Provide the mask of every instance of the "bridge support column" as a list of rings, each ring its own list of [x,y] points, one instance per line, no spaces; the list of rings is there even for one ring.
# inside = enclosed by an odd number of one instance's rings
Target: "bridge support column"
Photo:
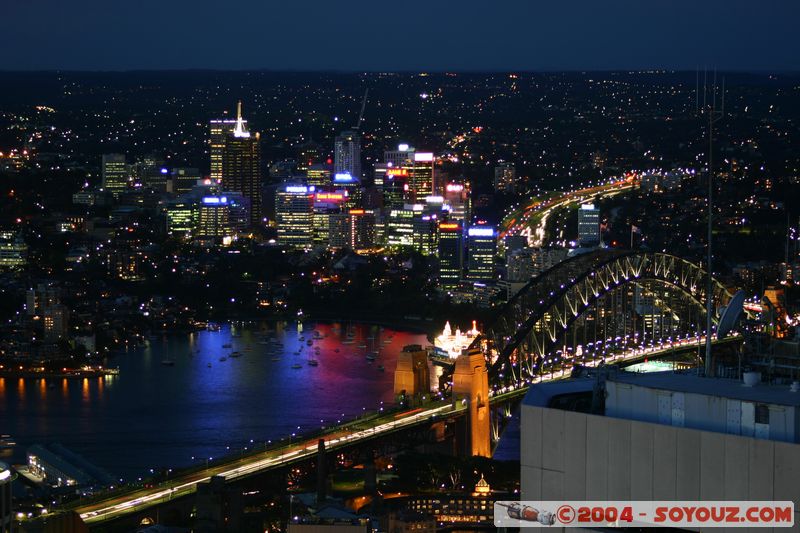
[[[405,401],[408,405],[421,402],[421,397],[430,393],[430,380],[427,353],[420,345],[406,345],[398,356],[394,379],[394,393],[401,403]]]
[[[491,457],[491,440],[488,386],[488,372],[484,355],[479,349],[473,349],[457,358],[453,375],[453,400],[457,402],[466,400],[468,409],[467,422],[467,434],[468,444],[467,449],[472,456]]]
[[[317,465],[317,504],[324,502],[327,498],[327,475],[326,452],[325,442],[323,438],[318,440]]]

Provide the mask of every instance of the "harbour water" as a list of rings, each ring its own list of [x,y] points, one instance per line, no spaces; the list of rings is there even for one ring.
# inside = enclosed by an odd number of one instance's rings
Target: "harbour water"
[[[16,462],[25,461],[25,447],[35,443],[58,442],[125,480],[144,475],[151,469],[186,466],[276,440],[350,418],[393,402],[393,372],[398,352],[407,344],[426,344],[424,334],[397,331],[372,325],[318,324],[285,322],[252,324],[242,327],[224,325],[217,331],[204,331],[188,334],[166,333],[149,339],[147,345],[112,357],[107,364],[120,367],[120,375],[86,379],[0,378],[0,433],[13,435],[17,443],[12,456],[1,460]]]

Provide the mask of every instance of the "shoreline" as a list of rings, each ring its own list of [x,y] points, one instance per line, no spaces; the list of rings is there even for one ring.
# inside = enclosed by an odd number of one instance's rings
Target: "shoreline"
[[[18,370],[12,370],[6,369],[0,370],[0,378],[47,379],[77,379],[112,376],[118,376],[119,370],[115,368],[113,369],[108,369],[86,370],[78,369],[62,371],[41,371],[26,369]]]

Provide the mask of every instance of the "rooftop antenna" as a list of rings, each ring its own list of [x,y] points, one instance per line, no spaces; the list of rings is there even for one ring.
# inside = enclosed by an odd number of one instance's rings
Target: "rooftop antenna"
[[[365,107],[368,95],[368,87],[365,91],[362,101],[361,107],[357,123],[354,129],[355,131],[359,131],[361,124],[363,120],[363,116],[365,111]]]
[[[713,291],[713,276],[712,272],[713,260],[712,246],[713,228],[713,145],[714,138],[713,133],[714,125],[724,117],[724,107],[725,85],[724,76],[722,81],[721,108],[717,109],[716,95],[717,91],[716,69],[713,76],[713,85],[710,106],[706,105],[706,90],[704,81],[704,105],[702,111],[707,115],[708,123],[708,134],[709,150],[708,154],[707,229],[707,279],[706,312],[705,362],[704,366],[705,375],[711,377],[713,372],[712,361],[712,323],[713,303],[712,299]]]

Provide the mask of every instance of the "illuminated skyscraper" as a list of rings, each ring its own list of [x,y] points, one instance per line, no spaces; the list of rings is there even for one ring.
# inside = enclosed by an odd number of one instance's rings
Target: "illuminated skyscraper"
[[[237,110],[237,120],[233,132],[225,136],[222,158],[222,182],[224,189],[241,193],[248,200],[250,215],[250,225],[255,226],[261,224],[262,212],[262,191],[260,145],[260,137],[258,133],[251,134],[247,129],[241,113],[241,102],[239,102]]]
[[[451,288],[457,286],[462,276],[463,268],[464,243],[463,228],[459,223],[447,222],[441,222],[439,226],[438,257],[439,259],[439,283],[442,288]]]
[[[276,204],[275,208],[278,238],[278,243],[301,248],[308,248],[312,246],[314,233],[313,229],[314,223],[314,187],[303,185],[285,185],[278,188],[276,195]]]
[[[327,188],[331,187],[332,181],[332,170],[330,165],[318,164],[314,164],[306,168],[307,184],[319,188]]]
[[[477,281],[487,281],[494,279],[494,264],[497,246],[495,229],[493,227],[484,225],[477,225],[469,228],[467,233],[468,261],[468,278]]]
[[[248,202],[244,196],[235,191],[230,191],[202,197],[197,211],[196,228],[195,232],[197,237],[203,239],[220,239],[226,244],[239,233],[243,231],[249,222],[247,206]]]
[[[388,246],[394,248],[414,246],[414,219],[421,215],[423,207],[420,205],[416,206],[408,204],[401,207],[391,209],[386,224],[386,240]]]
[[[322,150],[322,146],[312,141],[310,141],[300,146],[297,153],[297,170],[301,171],[305,171],[314,165],[318,165],[324,161]]]
[[[411,169],[408,181],[408,198],[416,202],[422,202],[427,197],[436,194],[436,188],[434,172],[434,157],[433,153],[429,153],[414,152],[414,158],[413,165]]]
[[[168,203],[164,209],[166,220],[166,230],[168,235],[176,237],[186,238],[192,235],[197,224],[197,219],[199,212],[194,202],[189,199],[179,199]]]
[[[461,183],[451,182],[446,185],[443,195],[445,204],[449,207],[449,213],[448,220],[453,221],[459,221],[465,224],[469,223],[471,215],[471,191],[469,182]]]
[[[592,204],[582,204],[578,212],[578,221],[579,243],[582,246],[595,246],[600,243],[599,210]]]
[[[413,166],[415,149],[407,144],[400,144],[397,150],[390,150],[384,151],[384,163],[388,165],[391,168],[407,168]]]
[[[191,191],[198,181],[202,179],[202,176],[198,169],[194,168],[178,167],[180,168],[174,168],[170,171],[170,175],[172,191],[175,194],[183,194]]]
[[[113,154],[104,154],[102,157],[102,185],[105,190],[111,192],[115,198],[122,192],[128,189],[129,171],[124,154]]]
[[[210,121],[210,176],[213,181],[218,182],[222,179],[222,161],[225,142],[225,138],[233,133],[238,121],[234,119],[215,119]],[[242,121],[245,125],[247,121]]]
[[[514,192],[516,188],[516,170],[514,164],[509,162],[500,162],[494,169],[494,187],[497,192]]]
[[[362,189],[359,180],[347,173],[334,174],[333,181],[333,186],[338,190],[345,192],[345,207],[352,208],[361,207],[360,201]]]
[[[351,131],[344,131],[335,139],[334,160],[334,175],[341,174],[348,174],[357,180],[361,180],[361,137],[357,132]]]
[[[370,210],[358,209],[354,209],[349,212],[349,221],[350,229],[349,233],[350,239],[350,247],[354,250],[358,250],[372,248],[375,243],[375,224],[376,220],[374,212]]]

